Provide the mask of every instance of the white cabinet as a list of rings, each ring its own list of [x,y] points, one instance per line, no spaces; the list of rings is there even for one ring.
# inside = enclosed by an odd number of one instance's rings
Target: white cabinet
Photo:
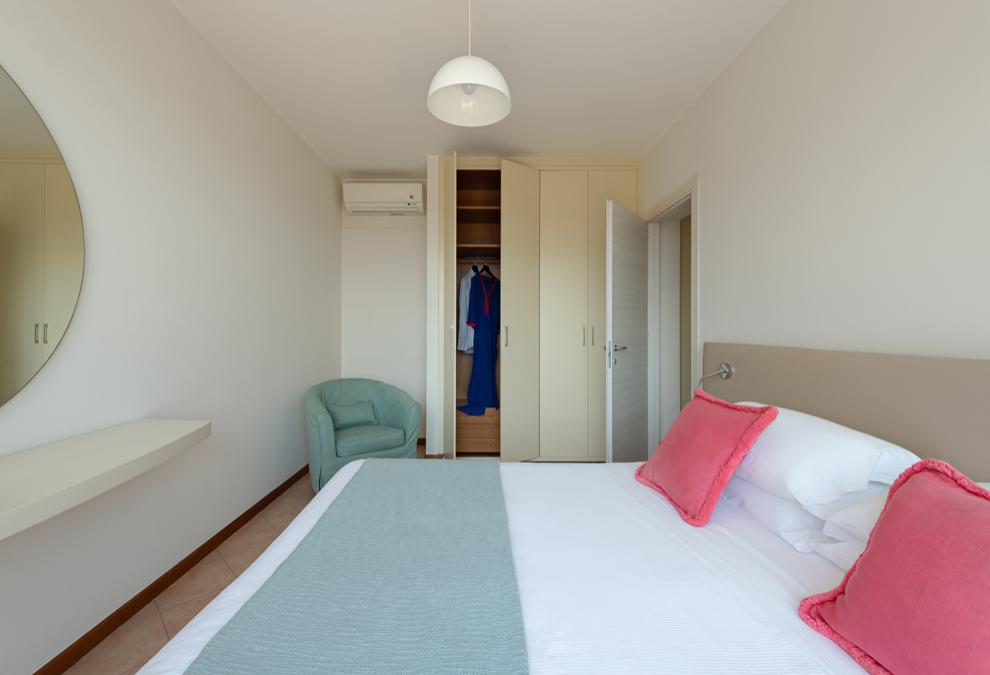
[[[45,168],[42,163],[0,163],[0,356],[0,403],[8,400],[35,374],[44,362],[44,353],[41,343],[41,332],[44,319],[44,268]]]
[[[500,455],[503,460],[514,461],[534,459],[540,454],[540,171],[513,161],[503,160],[501,164],[501,328],[502,338],[500,362],[501,390]]]
[[[549,460],[604,461],[605,452],[604,429],[604,383],[605,201],[611,199],[631,210],[636,210],[637,172],[630,165],[584,165],[564,160],[517,161],[456,157],[439,157],[433,187],[440,198],[434,216],[440,261],[427,272],[438,277],[443,296],[437,299],[441,344],[436,362],[441,369],[430,376],[441,391],[433,400],[442,407],[438,440],[445,455],[476,454],[489,448],[476,442],[496,424],[499,431],[492,448],[504,460]],[[471,265],[467,261],[499,255],[498,272],[501,283],[501,317],[498,367],[500,410],[466,425],[456,409],[467,356],[456,352],[456,293],[458,277]],[[500,172],[500,206],[489,206],[485,192],[474,189],[483,172]],[[478,238],[490,207],[499,211],[496,239]]]
[[[45,219],[44,252],[45,261],[44,300],[44,316],[42,330],[42,339],[45,361],[51,355],[68,326],[75,308],[83,272],[83,236],[80,213],[73,184],[64,164],[45,164]]]
[[[541,172],[540,221],[540,457],[546,459],[586,458],[588,454],[588,383],[587,350],[590,337],[587,313],[588,279],[588,173],[580,170],[548,170]]]
[[[541,361],[540,365],[541,459],[605,460],[604,424],[605,354],[604,350],[605,236],[605,201],[612,199],[632,210],[636,208],[636,171],[627,169],[553,169],[541,171],[540,268],[541,309],[540,320]]]
[[[65,166],[61,162],[0,160],[0,355],[0,402],[6,401],[30,380],[52,353],[65,331],[73,313],[82,277],[83,243],[80,213],[74,190]]]

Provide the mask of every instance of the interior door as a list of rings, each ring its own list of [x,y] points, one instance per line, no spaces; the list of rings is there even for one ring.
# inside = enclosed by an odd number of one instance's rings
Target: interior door
[[[605,459],[605,381],[606,374],[605,326],[605,243],[606,203],[610,199],[630,210],[636,209],[637,175],[635,170],[600,169],[588,171],[588,325],[588,455],[590,459],[601,461]]]
[[[646,222],[611,200],[606,203],[606,347],[608,352],[606,380],[606,461],[626,462],[646,460],[648,452],[648,413],[647,409],[648,383],[648,325],[647,321],[648,267],[648,228]]]
[[[500,370],[501,385],[500,404],[500,453],[502,461],[525,461],[539,456],[540,440],[540,332],[540,176],[538,170],[504,159],[501,163],[501,333]]]

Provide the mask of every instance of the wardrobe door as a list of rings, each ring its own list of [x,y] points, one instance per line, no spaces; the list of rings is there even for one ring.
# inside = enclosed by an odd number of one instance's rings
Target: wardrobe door
[[[42,332],[45,360],[53,352],[65,332],[75,308],[83,273],[83,233],[80,212],[75,191],[67,170],[64,164],[48,164],[45,168],[45,248],[44,321]]]
[[[501,417],[501,460],[506,461],[522,461],[538,457],[540,452],[540,174],[538,170],[504,159],[501,163],[501,351],[500,357],[501,379],[500,411]]]
[[[605,373],[606,369],[605,336],[605,245],[606,200],[612,200],[633,213],[637,213],[637,175],[635,170],[603,170],[589,170],[588,181],[588,285],[587,305],[589,330],[587,357],[588,379],[588,454],[591,459],[605,460]]]
[[[442,359],[443,367],[442,389],[443,413],[442,417],[443,435],[443,455],[456,458],[456,385],[457,297],[457,225],[456,221],[457,177],[457,158],[456,154],[440,157],[441,188],[442,230],[443,243],[441,262],[442,273],[441,278],[442,300],[440,308],[443,331]]]
[[[544,170],[540,177],[540,457],[550,459],[585,459],[588,455],[588,410],[587,345],[590,337],[587,317],[588,195],[588,171]]]
[[[0,356],[0,402],[8,400],[34,376],[44,362],[44,355],[40,332],[43,319],[44,287],[44,248],[45,184],[43,163],[0,163]]]

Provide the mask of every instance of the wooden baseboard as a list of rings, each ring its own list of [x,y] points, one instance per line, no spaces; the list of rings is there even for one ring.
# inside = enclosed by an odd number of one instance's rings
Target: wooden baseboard
[[[308,466],[302,468],[179,562],[129,600],[40,668],[34,675],[53,675],[63,673],[125,622],[215,549],[225,540],[265,508],[297,481],[308,473]]]

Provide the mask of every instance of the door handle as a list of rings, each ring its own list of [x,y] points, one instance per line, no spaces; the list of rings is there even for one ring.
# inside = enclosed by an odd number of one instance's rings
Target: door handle
[[[509,346],[509,327],[505,325],[504,329],[505,333],[505,342],[504,346],[507,347]]]
[[[47,345],[48,343],[48,324],[47,322],[43,324],[43,343]]]
[[[587,344],[587,328],[586,326],[582,326],[582,346],[586,346]]]
[[[595,333],[594,326],[591,326],[591,346],[595,346]]]
[[[39,344],[39,323],[35,323],[34,326],[34,342],[35,344]]]
[[[622,351],[626,351],[628,348],[628,346],[616,345],[612,347],[614,352]]]

